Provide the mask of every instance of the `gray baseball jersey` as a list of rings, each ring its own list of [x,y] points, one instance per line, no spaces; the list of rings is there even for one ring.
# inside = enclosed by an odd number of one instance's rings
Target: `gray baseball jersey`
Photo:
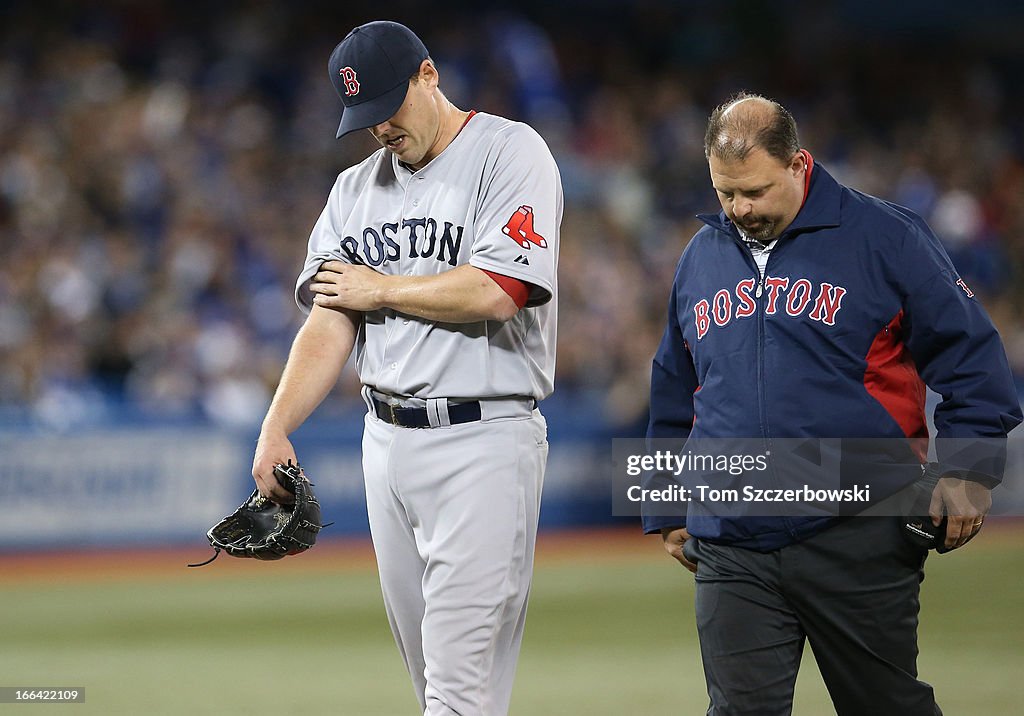
[[[542,399],[552,392],[555,360],[556,323],[555,319],[556,273],[563,197],[557,167],[543,139],[529,126],[485,113],[475,113],[448,147],[419,171],[411,170],[383,148],[339,176],[310,237],[307,259],[296,286],[296,300],[305,312],[311,307],[310,279],[326,259],[362,264],[388,275],[435,275],[464,264],[524,281],[531,288],[527,304],[510,321],[444,324],[397,313],[389,309],[366,313],[355,346],[356,366],[362,383],[383,392],[420,398],[469,399],[520,396]]]

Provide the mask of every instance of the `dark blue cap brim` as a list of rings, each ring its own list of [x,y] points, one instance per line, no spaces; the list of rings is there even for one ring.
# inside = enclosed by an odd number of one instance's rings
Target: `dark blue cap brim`
[[[336,137],[339,139],[349,133],[362,129],[366,129],[385,122],[395,115],[401,107],[408,92],[409,82],[405,81],[391,90],[376,98],[359,104],[344,108],[341,122]]]

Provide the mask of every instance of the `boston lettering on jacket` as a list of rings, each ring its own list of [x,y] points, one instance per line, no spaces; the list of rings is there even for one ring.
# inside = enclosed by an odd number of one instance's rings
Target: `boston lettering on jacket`
[[[806,278],[797,278],[768,276],[759,286],[754,278],[740,280],[733,290],[722,288],[710,299],[701,299],[694,306],[694,317],[698,340],[702,339],[713,324],[724,328],[734,318],[744,318],[754,315],[757,305],[756,300],[766,293],[764,313],[768,316],[783,312],[795,318],[807,313],[809,318],[829,326],[835,325],[836,317],[841,308],[843,298],[847,293],[846,288],[821,281],[816,285]]]

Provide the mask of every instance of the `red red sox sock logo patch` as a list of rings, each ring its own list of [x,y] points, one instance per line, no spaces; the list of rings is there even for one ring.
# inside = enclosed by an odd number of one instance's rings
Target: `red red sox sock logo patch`
[[[547,240],[534,230],[534,212],[531,206],[521,205],[502,229],[502,232],[514,240],[524,249],[530,250],[532,244],[547,249]]]
[[[763,282],[763,290],[766,294],[764,305],[764,315],[771,316],[784,311],[786,315],[796,318],[806,313],[810,319],[833,327],[847,292],[846,288],[821,281],[816,287],[809,279],[801,278],[791,281],[790,277],[768,276]],[[734,319],[748,318],[756,313],[760,291],[755,294],[756,282],[753,277],[739,281],[734,290],[723,289],[718,291],[711,300],[702,299],[694,305],[694,320],[698,340],[703,339],[712,326],[725,327]]]
[[[339,69],[339,73],[343,80],[345,87],[345,96],[354,96],[358,94],[360,89],[360,83],[358,82],[356,73],[354,69],[349,66]]]

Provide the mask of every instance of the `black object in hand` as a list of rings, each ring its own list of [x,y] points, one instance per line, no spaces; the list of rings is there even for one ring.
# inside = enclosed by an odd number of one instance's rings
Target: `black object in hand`
[[[945,541],[948,519],[944,513],[938,526],[934,525],[931,517],[928,513],[933,493],[942,474],[939,464],[930,462],[925,465],[920,478],[913,486],[915,494],[909,516],[901,517],[900,522],[903,533],[910,541],[924,549],[934,549],[939,553],[945,553],[951,550],[945,546]]]
[[[945,541],[948,519],[944,514],[938,526],[934,525],[930,515],[926,514],[922,516],[902,517],[902,526],[905,534],[911,541],[925,549],[934,549],[939,553],[945,553],[951,550],[945,547]]]

